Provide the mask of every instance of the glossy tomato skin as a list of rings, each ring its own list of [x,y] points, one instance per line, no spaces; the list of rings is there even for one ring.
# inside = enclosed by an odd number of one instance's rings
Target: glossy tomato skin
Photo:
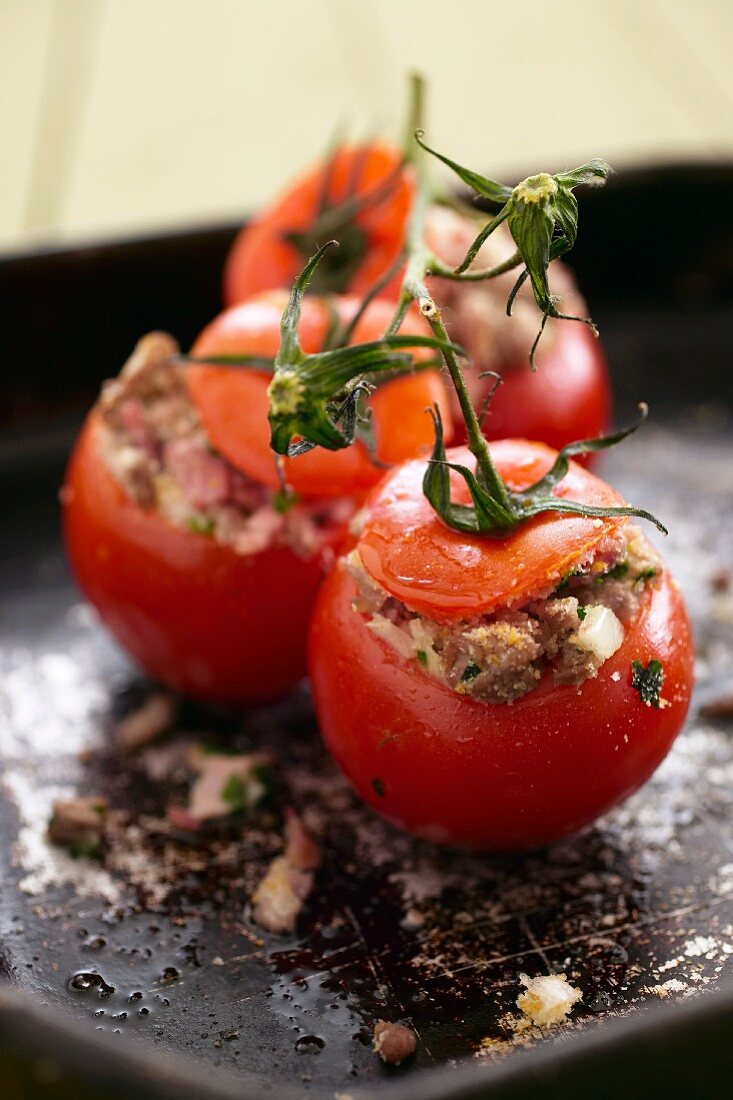
[[[63,495],[64,530],[68,559],[78,584],[115,638],[149,675],[172,688],[201,699],[247,705],[265,702],[287,694],[304,675],[307,627],[324,565],[317,555],[305,560],[283,545],[245,557],[210,538],[173,527],[157,513],[139,508],[112,477],[97,452],[98,420],[93,412],[82,430],[69,464]]]
[[[554,343],[547,351],[540,346],[537,371],[532,372],[525,360],[502,372],[502,383],[496,390],[483,423],[484,434],[491,440],[520,436],[540,440],[556,448],[577,440],[601,436],[609,429],[612,415],[612,392],[609,372],[600,342],[585,325],[559,322]],[[465,440],[462,421],[456,418],[456,442]],[[587,456],[582,464],[594,465]],[[479,362],[474,368],[482,369]]]
[[[332,205],[343,201],[355,193],[364,197],[392,181],[379,202],[367,204],[354,220],[357,231],[363,235],[363,251],[356,269],[348,272],[342,284],[328,288],[361,296],[367,292],[397,259],[402,249],[406,224],[414,194],[413,170],[402,165],[403,155],[399,149],[377,140],[362,146],[341,146],[328,162],[318,165],[293,182],[278,199],[243,228],[235,240],[225,266],[223,286],[224,303],[230,306],[266,289],[290,287],[307,259],[287,238],[288,233],[307,231],[312,228],[327,176],[329,201]],[[329,236],[341,237],[339,251],[325,258],[321,266],[345,261],[350,242],[337,228],[329,230]],[[381,292],[384,297],[394,298],[399,291],[400,273]],[[314,279],[314,287],[318,284],[318,271]]]
[[[555,687],[549,674],[535,690],[511,704],[488,705],[460,695],[425,674],[415,662],[407,662],[365,626],[363,618],[352,609],[355,584],[343,569],[336,568],[325,582],[316,605],[310,637],[310,672],[316,709],[326,744],[360,797],[395,824],[429,840],[443,844],[493,850],[526,848],[547,844],[586,825],[637,789],[663,760],[684,721],[692,686],[692,649],[689,624],[681,596],[667,574],[649,595],[618,652],[601,667],[598,675],[577,686]],[[631,661],[646,663],[654,657],[662,661],[665,673],[662,709],[645,706],[631,683]]]

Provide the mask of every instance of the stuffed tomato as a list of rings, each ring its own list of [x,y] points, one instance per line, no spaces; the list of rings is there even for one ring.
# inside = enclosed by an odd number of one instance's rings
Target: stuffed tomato
[[[304,674],[306,626],[327,560],[351,509],[339,501],[330,506],[297,504],[284,513],[273,505],[273,492],[242,474],[211,447],[188,394],[185,366],[176,361],[176,344],[164,334],[152,334],[142,340],[118,379],[106,385],[99,402],[88,418],[71,457],[62,494],[66,551],[78,584],[116,639],[147,673],[167,685],[197,697],[241,704],[258,703],[287,693]]]
[[[151,677],[193,696],[243,704],[263,702],[286,694],[304,676],[307,626],[317,589],[360,499],[384,474],[385,464],[429,449],[431,429],[425,406],[438,402],[450,415],[440,373],[431,368],[387,380],[370,396],[375,455],[362,442],[340,452],[315,451],[295,461],[283,459],[284,477],[296,494],[283,498],[275,458],[269,446],[268,396],[271,371],[181,361],[174,341],[162,333],[144,338],[118,378],[106,386],[79,439],[70,464],[63,494],[65,533],[70,563],[81,587],[115,637]],[[285,291],[262,295],[220,316],[201,334],[193,349],[195,356],[234,355],[272,361],[278,350]],[[356,300],[308,298],[297,330],[306,352],[320,350],[335,321],[348,324],[358,308]],[[389,307],[374,302],[353,330],[356,338],[378,337],[389,318]]]
[[[546,844],[587,824],[642,785],[664,757],[683,723],[691,693],[693,654],[688,618],[676,584],[640,530],[622,515],[588,516],[546,511],[504,535],[488,537],[449,529],[421,493],[425,464],[415,460],[395,470],[369,498],[355,549],[339,561],[320,593],[310,634],[310,671],[316,708],[326,744],[360,796],[394,823],[418,835],[443,844],[492,849],[510,849]],[[544,445],[508,439],[491,446],[495,464],[509,487],[521,491],[545,474],[557,456]],[[624,504],[614,490],[575,463],[553,491],[558,498],[608,510]],[[462,448],[447,452],[450,462],[465,462],[469,454]],[[465,484],[455,479],[455,499],[469,502]]]

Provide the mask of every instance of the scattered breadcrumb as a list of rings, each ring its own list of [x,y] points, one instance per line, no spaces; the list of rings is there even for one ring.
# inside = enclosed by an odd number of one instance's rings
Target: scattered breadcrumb
[[[562,1023],[566,1020],[574,1005],[582,999],[582,992],[569,984],[565,974],[542,975],[532,978],[524,974],[520,974],[520,980],[525,987],[525,992],[521,993],[516,1002],[517,1006],[528,1020],[536,1026],[549,1026]]]
[[[673,993],[680,992],[684,992],[689,988],[686,984],[676,979],[670,979],[664,983],[648,987],[649,992],[663,998],[669,998]]]
[[[130,751],[150,743],[169,730],[175,721],[177,713],[177,706],[175,701],[169,694],[158,692],[150,695],[142,705],[119,722],[115,729],[115,737],[118,744],[126,751]]]
[[[305,900],[313,887],[315,872],[320,863],[321,854],[319,846],[307,832],[300,819],[293,811],[289,809],[286,813],[285,830],[285,849],[282,855],[275,858],[252,896],[253,909],[252,914],[254,921],[266,930],[278,934],[294,932],[296,921]]]
[[[414,1031],[406,1025],[379,1020],[375,1023],[374,1030],[373,1047],[375,1051],[384,1062],[390,1065],[399,1065],[415,1052],[417,1042],[417,1038]]]

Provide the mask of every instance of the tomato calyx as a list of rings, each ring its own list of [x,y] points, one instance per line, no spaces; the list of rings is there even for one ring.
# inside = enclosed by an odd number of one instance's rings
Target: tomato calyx
[[[405,157],[399,161],[385,177],[367,191],[358,191],[359,179],[370,147],[366,146],[356,150],[345,197],[336,202],[330,200],[338,153],[330,157],[324,169],[320,194],[314,219],[305,229],[282,231],[282,238],[296,249],[303,260],[308,260],[317,250],[320,241],[337,237],[340,247],[337,251],[329,251],[311,279],[310,291],[317,293],[343,293],[360,267],[369,247],[369,234],[359,223],[360,216],[386,202],[398,187],[407,162]]]
[[[478,280],[493,277],[523,263],[524,267],[507,300],[507,314],[511,315],[513,303],[521,287],[529,278],[536,303],[543,314],[540,327],[530,352],[530,369],[536,370],[535,354],[548,317],[584,323],[597,336],[599,331],[592,319],[563,313],[558,310],[558,298],[550,293],[548,278],[549,264],[572,249],[577,238],[578,224],[578,205],[573,190],[580,185],[604,185],[612,169],[604,160],[594,159],[574,169],[554,175],[542,172],[526,178],[513,188],[489,179],[463,166],[428,146],[423,140],[423,130],[417,129],[414,136],[420,148],[444,163],[479,196],[500,207],[480,231],[461,263],[453,269],[434,258],[430,262],[430,274],[456,279]],[[516,252],[498,268],[468,272],[484,242],[505,221],[517,246]]]
[[[605,450],[619,443],[637,430],[648,415],[647,405],[641,404],[638,423],[609,436],[578,441],[566,445],[559,451],[551,468],[542,478],[520,491],[511,490],[492,467],[487,467],[482,454],[478,454],[475,474],[465,465],[447,461],[441,418],[439,409],[431,410],[435,431],[435,444],[423,481],[423,492],[437,514],[448,527],[464,533],[502,536],[522,523],[544,512],[554,512],[594,517],[635,516],[649,520],[665,535],[668,531],[657,518],[647,511],[633,506],[606,506],[590,505],[557,496],[554,491],[568,473],[570,457]],[[451,498],[450,471],[457,473],[467,485],[473,504],[454,503]],[[501,494],[495,491],[497,477],[503,488]]]
[[[273,377],[268,390],[271,447],[279,455],[298,456],[318,446],[331,450],[340,450],[351,445],[360,432],[369,446],[369,415],[362,402],[375,389],[375,379],[389,377],[415,369],[408,350],[422,347],[444,352],[450,347],[452,354],[465,355],[463,349],[445,339],[427,335],[387,335],[376,341],[337,347],[317,353],[304,354],[297,333],[303,296],[321,259],[337,242],[329,241],[312,256],[296,280],[282,316],[280,345],[273,366]]]

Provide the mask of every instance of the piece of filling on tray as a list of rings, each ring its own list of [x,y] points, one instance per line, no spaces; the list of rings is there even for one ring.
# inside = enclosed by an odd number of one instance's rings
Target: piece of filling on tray
[[[557,684],[578,684],[597,673],[602,664],[621,647],[627,626],[637,614],[646,586],[655,583],[663,568],[658,556],[638,528],[630,524],[615,531],[596,546],[594,552],[552,590],[518,608],[506,608],[488,616],[444,624],[412,610],[378,585],[365,569],[356,550],[342,562],[356,583],[358,592],[353,609],[364,617],[367,627],[406,660],[418,662],[425,672],[457,692],[487,703],[511,703],[533,689],[549,667]]]

